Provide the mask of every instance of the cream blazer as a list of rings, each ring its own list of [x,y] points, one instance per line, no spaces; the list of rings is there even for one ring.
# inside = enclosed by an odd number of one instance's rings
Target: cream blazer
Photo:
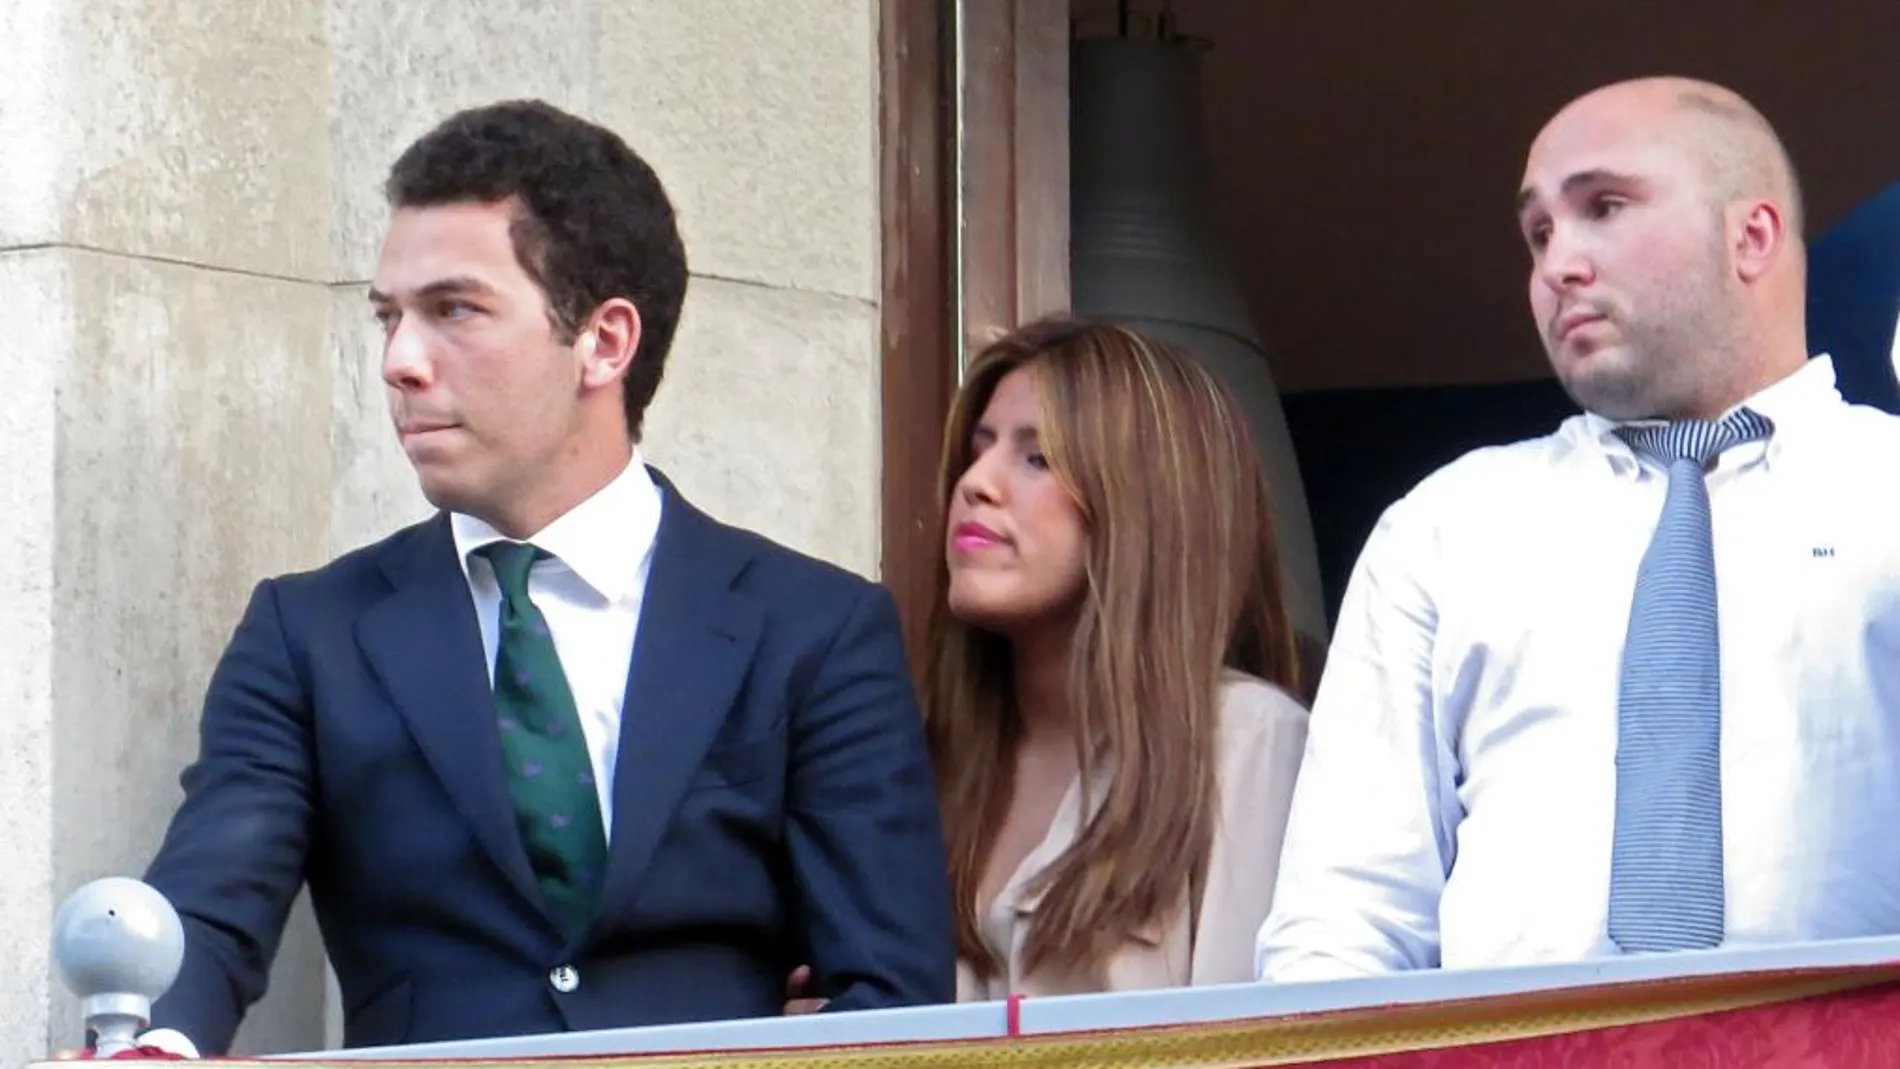
[[[1255,937],[1270,908],[1288,812],[1306,736],[1308,712],[1294,698],[1258,678],[1229,671],[1222,682],[1217,743],[1217,820],[1197,924],[1192,932],[1185,888],[1174,908],[1139,931],[1092,974],[1022,974],[1022,950],[1040,897],[1026,891],[1031,879],[1069,847],[1079,830],[1080,784],[1071,785],[1041,843],[1027,855],[980,921],[983,936],[1005,962],[1006,972],[981,982],[965,962],[958,966],[958,1001],[989,1001],[1017,994],[1036,996],[1204,985],[1252,981]],[[1098,805],[1107,785],[1105,777],[1090,798]]]

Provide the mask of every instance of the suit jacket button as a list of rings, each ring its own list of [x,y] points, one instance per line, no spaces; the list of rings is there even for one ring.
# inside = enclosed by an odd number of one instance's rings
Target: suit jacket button
[[[562,965],[551,970],[549,977],[550,985],[559,993],[570,993],[578,988],[580,979],[577,970],[570,965]]]

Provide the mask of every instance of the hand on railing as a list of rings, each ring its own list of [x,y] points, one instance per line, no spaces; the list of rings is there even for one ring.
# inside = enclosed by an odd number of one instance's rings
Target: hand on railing
[[[785,1015],[795,1015],[815,1012],[824,1007],[829,999],[814,997],[805,997],[803,993],[806,985],[810,982],[811,970],[809,966],[802,965],[793,970],[788,979],[786,990],[786,1002],[783,1011]]]

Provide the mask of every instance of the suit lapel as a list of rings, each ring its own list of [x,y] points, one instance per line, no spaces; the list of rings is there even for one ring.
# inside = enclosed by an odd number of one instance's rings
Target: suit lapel
[[[693,508],[656,472],[663,497],[663,510],[629,670],[613,794],[614,819],[599,928],[618,910],[628,908],[659,840],[727,714],[750,665],[763,622],[758,608],[733,592],[732,585],[752,553],[746,541]]]
[[[393,591],[358,621],[357,636],[362,652],[390,695],[427,760],[479,840],[509,881],[538,907],[543,903],[519,837],[513,803],[508,791],[479,627],[446,514],[440,514],[389,550],[381,564]]]

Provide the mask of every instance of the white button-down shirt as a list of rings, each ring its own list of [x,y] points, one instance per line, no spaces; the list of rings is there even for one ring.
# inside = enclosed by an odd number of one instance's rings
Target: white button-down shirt
[[[613,785],[628,674],[662,509],[662,496],[636,449],[630,465],[605,487],[525,540],[553,555],[535,564],[529,577],[529,596],[546,620],[578,711],[591,762],[605,829],[611,838]],[[491,564],[474,550],[506,537],[484,521],[459,513],[450,516],[454,539],[479,619],[491,685],[498,642],[500,593]]]
[[[1659,517],[1668,475],[1630,452],[1608,420],[1581,414],[1545,438],[1473,452],[1434,474],[1387,511],[1368,540],[1350,583],[1314,711],[1272,911],[1258,936],[1256,969],[1265,980],[1320,979],[1411,968],[1484,966],[1583,959],[1617,952],[1606,931],[1614,798],[1620,660],[1637,569]],[[1825,355],[1747,402],[1776,425],[1772,439],[1726,451],[1710,476],[1722,660],[1722,776],[1728,942],[1760,944],[1900,932],[1900,419],[1841,401]]]

